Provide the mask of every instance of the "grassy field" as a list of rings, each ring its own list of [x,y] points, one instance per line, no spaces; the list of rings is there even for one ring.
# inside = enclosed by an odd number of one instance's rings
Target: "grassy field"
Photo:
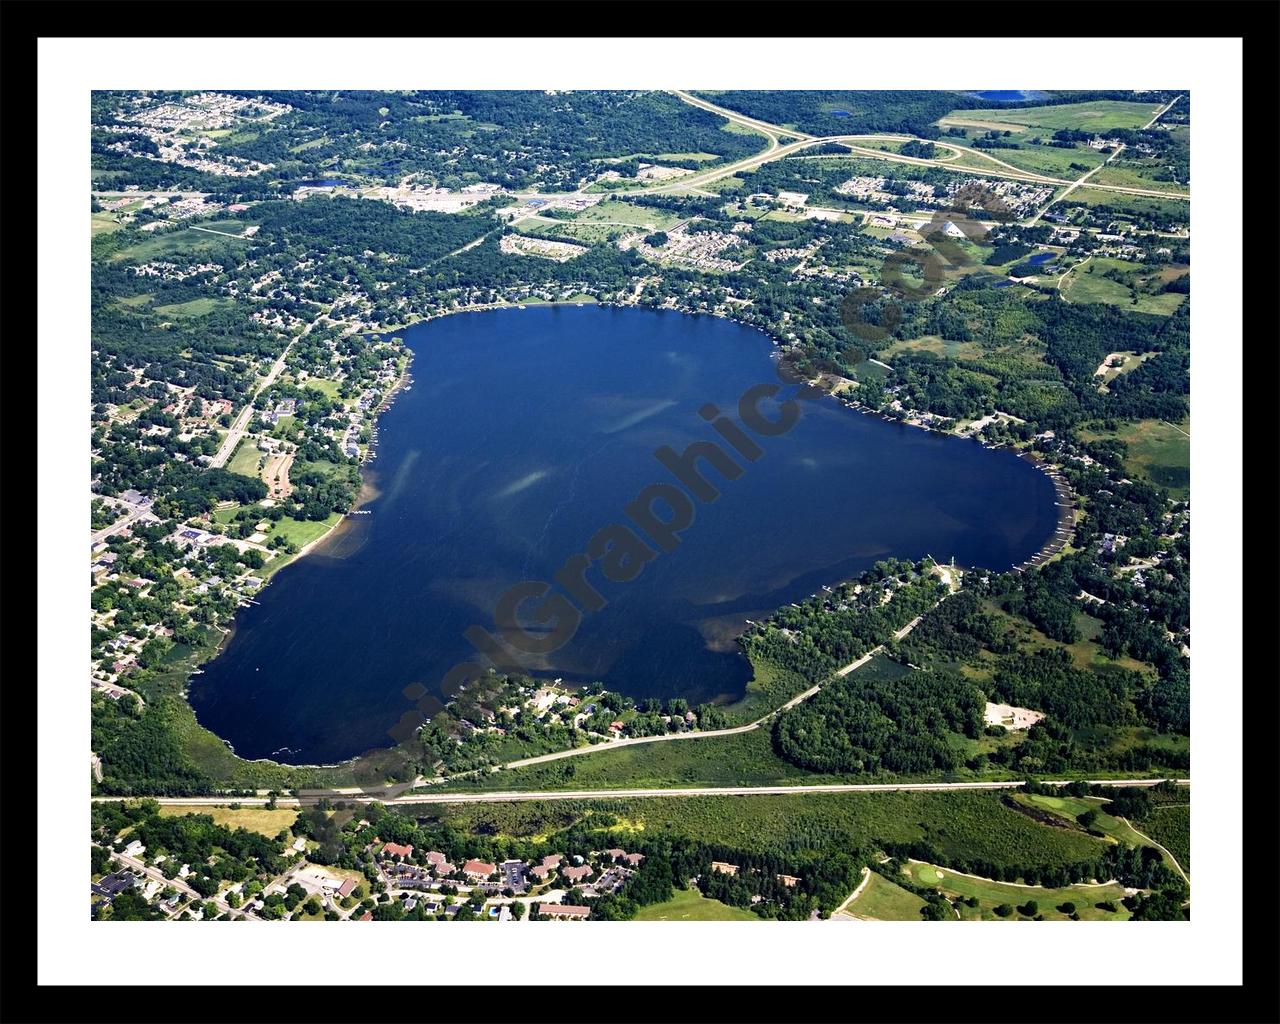
[[[1164,192],[1189,194],[1189,185],[1167,180],[1162,180],[1155,175],[1162,170],[1162,164],[1154,160],[1130,160],[1119,158],[1100,170],[1090,179],[1090,183],[1136,188],[1154,189]]]
[[[1141,823],[1140,829],[1152,839],[1165,847],[1177,860],[1185,872],[1190,873],[1190,804],[1185,805],[1171,805],[1156,807],[1148,818]]]
[[[226,464],[226,468],[231,472],[253,477],[257,477],[262,456],[253,439],[247,437],[241,440],[232,456]]]
[[[1190,418],[1177,426],[1161,420],[1146,420],[1123,424],[1114,431],[1083,429],[1078,432],[1082,439],[1118,438],[1129,446],[1124,462],[1127,471],[1167,489],[1176,500],[1185,500],[1189,495],[1190,447]]]
[[[1005,126],[1021,126],[1051,130],[1066,128],[1104,132],[1118,128],[1139,128],[1155,117],[1161,103],[1106,100],[1095,100],[1086,102],[1015,109],[1004,108],[963,110],[954,111],[939,120],[938,124],[957,123],[976,123]]]
[[[207,231],[198,231],[189,228],[181,230],[149,236],[111,255],[111,261],[118,262],[125,260],[143,262],[180,253],[185,255],[198,256],[222,251],[229,246],[242,248],[243,243],[220,234],[212,234]],[[232,231],[244,230],[244,222],[232,221],[230,227],[220,227],[216,223],[203,226]]]
[[[320,378],[309,378],[300,384],[303,389],[314,389],[321,392],[333,401],[341,401],[340,394],[341,382]]]
[[[1106,157],[1098,151],[1082,145],[1069,149],[1046,145],[1032,145],[1023,143],[1016,149],[1001,148],[978,151],[986,153],[998,160],[1023,170],[1052,177],[1074,180],[1087,171],[1100,165]],[[975,153],[964,153],[956,163],[961,166],[971,167],[980,170],[1003,169]],[[1009,143],[1018,140],[1008,138]]]
[[[207,814],[213,817],[215,823],[229,829],[244,828],[273,839],[282,829],[290,829],[298,815],[298,810],[285,808],[268,809],[263,807],[243,808],[234,810],[228,807],[213,807],[202,805],[165,805],[160,808],[160,815],[164,817],[182,816],[193,814]]]
[[[924,900],[890,881],[876,872],[872,872],[866,887],[858,897],[846,907],[844,912],[858,919],[889,921],[921,921],[920,909],[924,906]]]
[[[1078,815],[1092,809],[1098,812],[1092,828],[1116,842],[1136,847],[1150,845],[1139,831],[1127,821],[1102,812],[1101,808],[1107,801],[1103,798],[1080,798],[1020,794],[1013,797],[1020,803],[1046,810],[1067,820],[1074,822]],[[1172,829],[1175,833],[1176,844],[1176,819],[1172,819]],[[1168,857],[1163,857],[1170,868],[1175,868]],[[1189,806],[1186,818],[1189,824]],[[1185,837],[1189,840],[1189,827]]]
[[[655,155],[654,159],[664,161],[682,163],[692,162],[699,163],[718,161],[720,157],[716,154],[701,152],[691,153],[660,153]]]
[[[635,921],[761,921],[759,917],[751,911],[727,905],[719,901],[702,896],[696,889],[677,891],[675,896],[667,902],[644,907],[635,915]]]
[[[155,312],[163,316],[174,317],[182,319],[203,316],[218,308],[232,305],[233,301],[229,299],[210,297],[203,297],[180,303],[155,307]]]
[[[751,732],[725,737],[666,741],[604,750],[588,755],[505,771],[446,785],[449,790],[495,790],[647,788],[707,785],[764,785],[803,781],[830,781],[827,777],[817,776],[785,761],[773,752],[770,731],[763,728]]]
[[[1016,920],[1028,918],[1016,912],[1005,919],[994,913],[994,907],[1004,904],[1016,907],[1032,899],[1037,905],[1037,912],[1047,920],[1067,920],[1071,917],[1057,908],[1070,902],[1081,920],[1124,920],[1130,916],[1120,903],[1125,895],[1124,887],[1117,884],[1077,886],[1058,888],[1024,887],[956,873],[927,863],[911,862],[904,866],[904,872],[915,884],[937,889],[948,897],[975,898],[979,901],[977,908],[962,904],[956,907],[961,920]],[[1111,902],[1118,908],[1114,913],[1095,906],[1100,902]]]
[[[1078,304],[1103,303],[1151,314],[1170,315],[1187,299],[1187,295],[1160,290],[1170,281],[1186,271],[1185,267],[1152,266],[1106,257],[1095,257],[1079,265],[1062,279],[1061,294],[1067,301]]]
[[[680,217],[662,209],[638,206],[624,201],[610,201],[606,200],[582,211],[574,217],[572,223],[610,222],[642,227],[652,224],[659,230],[680,221]]]
[[[119,230],[124,226],[115,219],[118,213],[111,211],[102,211],[91,214],[91,234],[96,237],[101,234],[107,234]]]
[[[1002,803],[999,794],[973,791],[937,793],[916,792],[607,799],[603,800],[474,804],[432,804],[427,800],[415,810],[460,828],[513,836],[545,835],[594,818],[607,828],[606,814],[624,817],[632,830],[674,834],[751,851],[786,851],[801,855],[817,855],[835,846],[852,849],[911,842],[929,843],[941,863],[956,858],[1041,867],[1095,860],[1104,850],[1104,841],[1082,833],[1044,826]]]
[[[927,352],[937,355],[960,360],[975,360],[983,358],[984,352],[982,344],[976,341],[953,341],[945,340],[935,335],[925,335],[917,338],[902,340],[895,340],[885,349],[881,350],[880,357],[891,364],[894,356],[903,352]]]
[[[269,537],[282,536],[301,547],[322,536],[342,518],[341,513],[333,512],[324,520],[298,520],[287,516],[274,523],[270,532]]]
[[[1180,200],[1138,196],[1092,189],[1084,186],[1073,191],[1063,205],[1067,208],[1074,206],[1104,206],[1122,213],[1128,212],[1167,219],[1171,223],[1186,225],[1189,219],[1189,203]]]

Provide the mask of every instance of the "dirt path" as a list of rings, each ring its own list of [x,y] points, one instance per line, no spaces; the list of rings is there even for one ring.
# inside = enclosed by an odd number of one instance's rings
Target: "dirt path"
[[[859,895],[863,892],[869,883],[872,871],[865,865],[862,870],[862,878],[855,890],[846,899],[832,914],[830,920],[834,920],[838,918],[842,920],[859,920],[846,912],[846,908],[856,900]]]
[[[269,457],[262,471],[262,479],[267,485],[272,498],[284,498],[289,496],[293,489],[289,479],[289,471],[295,457],[294,452],[277,454]]]
[[[1185,882],[1190,885],[1189,877],[1183,869],[1177,859],[1163,846],[1144,833],[1139,830],[1129,821],[1123,817],[1117,816],[1119,820],[1123,822],[1137,835],[1146,841],[1152,846],[1160,850],[1169,859]]]

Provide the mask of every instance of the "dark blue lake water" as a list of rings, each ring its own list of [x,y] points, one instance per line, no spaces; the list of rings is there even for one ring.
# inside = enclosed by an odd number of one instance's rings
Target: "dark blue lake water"
[[[366,473],[379,495],[312,554],[281,571],[255,604],[239,612],[234,638],[192,683],[191,700],[202,723],[232,743],[239,754],[298,763],[329,763],[390,742],[387,731],[410,706],[401,690],[416,680],[440,697],[443,674],[475,653],[462,634],[473,623],[492,630],[497,596],[521,580],[547,580],[604,525],[628,522],[623,508],[648,484],[675,480],[653,455],[657,448],[719,438],[698,411],[707,402],[731,412],[751,384],[775,382],[773,347],[763,333],[722,319],[652,311],[589,306],[535,308],[446,317],[402,332],[415,354],[412,385],[382,417],[379,456]],[[698,509],[675,551],[657,555],[631,583],[609,583],[595,567],[588,575],[609,604],[585,616],[571,643],[551,656],[526,662],[529,670],[576,681],[600,680],[631,695],[686,695],[692,702],[741,694],[751,670],[733,642],[745,621],[853,575],[884,557],[934,558],[1003,570],[1035,553],[1055,528],[1054,490],[1047,476],[1011,454],[884,421],[826,399],[803,403],[800,421],[784,436],[756,438],[764,453],[734,481],[705,470],[722,495]]]
[[[969,94],[990,102],[1018,102],[1041,99],[1049,94],[1039,90],[983,90]]]

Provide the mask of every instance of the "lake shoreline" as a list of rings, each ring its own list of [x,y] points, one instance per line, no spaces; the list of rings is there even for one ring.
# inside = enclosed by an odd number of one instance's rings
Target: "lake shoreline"
[[[285,565],[279,567],[283,569],[297,560],[319,550],[323,554],[327,550],[320,545],[334,545],[354,524],[354,520],[348,521],[348,518],[377,497],[376,482],[380,474],[375,473],[372,466],[368,465],[370,452],[360,467],[363,484],[350,510],[342,515],[326,532],[307,545]],[[435,319],[439,319],[459,313],[470,312],[485,312],[500,309],[521,309],[522,303],[490,303],[457,308],[438,312],[393,330],[385,329],[369,333],[387,337],[413,326],[418,326]],[[378,417],[389,408],[396,396],[402,391],[408,388],[412,379],[409,372],[416,356],[422,353],[416,353],[406,345],[408,352],[408,359],[399,376],[384,398],[379,403],[375,410],[374,425],[378,424]],[[325,764],[292,764],[285,761],[278,761],[272,756],[248,758],[242,760],[276,764],[289,769],[332,768],[347,765],[366,757],[375,750],[387,748],[372,748],[347,758],[337,759]],[[677,312],[683,317],[691,316],[678,310],[664,310],[637,304],[607,303],[569,300],[550,304],[546,302],[523,304],[525,309],[532,309],[541,306],[567,306],[584,307],[588,305],[600,306],[607,305],[622,309],[632,309],[649,312]],[[734,323],[737,327],[754,332],[758,331],[769,343],[770,355],[776,360],[780,346],[776,338],[771,337],[767,330],[763,330],[755,325],[741,322],[730,316],[716,316],[715,319],[727,323]],[[949,431],[941,430],[922,423],[906,423],[893,417],[881,414],[875,417],[887,422],[895,422],[899,425],[911,425],[920,426],[934,433],[956,436]],[[1034,558],[1043,557],[1045,553],[1057,540],[1056,528],[1048,542]],[[876,411],[859,407],[846,399],[840,403],[864,414]],[[230,632],[223,637],[223,643],[218,646],[218,657],[226,650],[226,642],[231,636]],[[232,673],[227,678],[233,680],[238,677],[235,669],[232,667],[220,673],[225,676],[228,670]],[[1042,508],[1041,513],[1042,522],[1048,519],[1049,511]],[[1061,510],[1057,517],[1059,523],[1063,522]],[[1001,446],[983,445],[990,450]],[[345,523],[347,525],[340,531],[334,531]],[[218,735],[217,729],[209,729],[214,735]],[[693,318],[700,319],[699,314],[692,314]],[[1055,483],[1055,493],[1059,493]],[[833,396],[840,400],[842,396]],[[1006,568],[998,571],[1010,571]],[[227,745],[234,751],[229,742]],[[710,316],[704,313],[700,316]]]

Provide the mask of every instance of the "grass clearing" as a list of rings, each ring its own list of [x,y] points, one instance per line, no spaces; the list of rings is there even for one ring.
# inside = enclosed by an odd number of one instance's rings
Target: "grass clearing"
[[[644,921],[761,921],[757,915],[748,910],[727,905],[717,900],[705,897],[695,889],[677,891],[672,899],[664,903],[649,905],[640,909],[633,920]]]
[[[477,779],[468,779],[445,785],[449,790],[499,790],[649,788],[712,785],[765,785],[828,780],[791,764],[774,753],[769,729],[762,728],[746,733],[722,737],[674,740],[599,750],[592,754],[484,775]]]
[[[232,456],[226,464],[226,468],[231,472],[253,477],[258,476],[263,454],[258,450],[256,442],[252,438],[246,437],[241,440]]]
[[[1174,500],[1186,500],[1189,496],[1190,462],[1190,418],[1178,426],[1162,420],[1151,419],[1122,424],[1114,431],[1081,428],[1079,435],[1083,440],[1117,438],[1129,446],[1124,462],[1126,470],[1132,474],[1167,489]]]
[[[162,306],[154,307],[154,312],[160,315],[182,319],[204,316],[216,309],[233,305],[233,300],[219,297],[202,297],[185,302]]]
[[[606,200],[582,211],[569,223],[581,223],[604,222],[641,227],[652,224],[658,229],[666,228],[678,222],[681,218],[677,215],[662,209],[650,207],[643,207],[623,201]]]
[[[844,913],[862,920],[895,921],[922,921],[920,910],[925,905],[924,900],[875,872],[871,872],[866,887],[858,897],[846,907]]]
[[[174,817],[195,814],[207,814],[213,817],[215,823],[229,829],[244,828],[272,839],[283,829],[290,829],[298,817],[298,810],[290,808],[269,809],[261,807],[234,809],[226,807],[191,804],[193,805],[162,805],[159,812],[161,817]]]
[[[1046,129],[1077,129],[1101,132],[1121,128],[1139,128],[1152,119],[1161,107],[1161,103],[1107,100],[1096,100],[1085,102],[1015,109],[1001,108],[989,109],[957,110],[940,119],[938,123],[974,124],[986,127],[1003,129],[1012,126]]]
[[[237,247],[243,252],[243,242],[223,235],[187,228],[181,230],[155,234],[142,239],[122,249],[110,257],[112,262],[130,261],[139,263],[180,254],[195,257],[226,251],[226,247]],[[244,230],[244,222],[234,221],[231,228],[219,228],[219,230]],[[204,227],[218,228],[218,224],[209,224]]]
[[[1072,269],[1062,281],[1060,292],[1065,300],[1076,304],[1102,303],[1151,314],[1170,316],[1188,297],[1182,293],[1163,291],[1172,279],[1164,266],[1139,263],[1107,257],[1094,257]]]

